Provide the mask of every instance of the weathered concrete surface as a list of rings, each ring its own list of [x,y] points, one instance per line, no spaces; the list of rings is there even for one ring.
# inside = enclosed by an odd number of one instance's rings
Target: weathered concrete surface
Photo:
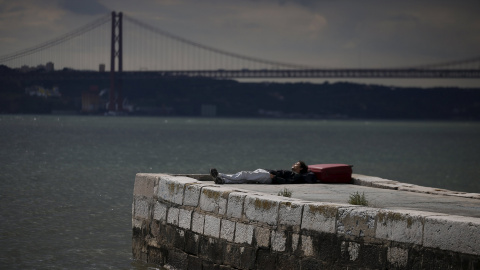
[[[464,194],[430,188],[409,186],[393,181],[372,177],[355,175],[355,185],[308,184],[298,185],[215,185],[207,175],[174,176],[163,174],[136,174],[132,215],[133,238],[132,251],[135,259],[168,265],[178,269],[389,269],[480,269],[480,200],[476,194]],[[374,207],[347,205],[348,197],[355,192],[364,193]],[[275,196],[286,187],[292,191],[292,198]]]
[[[377,208],[410,210],[431,212],[472,217],[480,217],[480,194],[451,191],[426,187],[417,186],[379,178],[354,174],[354,184],[315,184],[275,185],[247,184],[229,184],[224,186],[232,188],[237,188],[274,195],[285,188],[287,188],[292,191],[292,198],[310,201],[340,203],[347,203],[351,194],[357,192],[364,193],[369,202],[370,206]],[[202,182],[213,184],[213,181],[203,174]]]

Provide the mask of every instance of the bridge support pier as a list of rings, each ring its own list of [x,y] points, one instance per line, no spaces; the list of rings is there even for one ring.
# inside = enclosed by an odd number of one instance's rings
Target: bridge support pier
[[[122,12],[118,13],[112,12],[112,16],[111,43],[111,61],[110,84],[109,97],[108,112],[123,111],[122,83],[123,61],[122,56],[123,52],[122,43]],[[115,59],[118,58],[118,72],[115,72]]]

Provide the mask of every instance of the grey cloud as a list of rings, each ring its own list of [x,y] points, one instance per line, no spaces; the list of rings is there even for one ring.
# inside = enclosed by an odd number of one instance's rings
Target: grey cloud
[[[73,0],[62,0],[59,5],[63,8],[64,8],[73,13],[84,15],[96,15],[105,13],[110,11],[105,6],[98,2],[98,0],[85,0],[81,1]]]

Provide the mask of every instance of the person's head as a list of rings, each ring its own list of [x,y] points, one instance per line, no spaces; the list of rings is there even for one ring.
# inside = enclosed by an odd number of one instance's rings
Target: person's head
[[[302,161],[297,161],[292,167],[292,171],[296,172],[297,173],[307,173],[308,171],[308,166]]]

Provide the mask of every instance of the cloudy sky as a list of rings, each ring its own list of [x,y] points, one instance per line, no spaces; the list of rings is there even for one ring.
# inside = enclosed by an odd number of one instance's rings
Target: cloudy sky
[[[385,67],[405,67],[472,58],[480,55],[480,1],[476,0],[405,0],[399,1],[373,0],[144,0],[0,0],[0,56],[47,41],[88,23],[112,11],[121,11],[129,16],[193,41],[235,53],[277,61],[317,67],[352,68]],[[454,85],[480,87],[480,80],[374,80],[373,83],[407,85]]]

